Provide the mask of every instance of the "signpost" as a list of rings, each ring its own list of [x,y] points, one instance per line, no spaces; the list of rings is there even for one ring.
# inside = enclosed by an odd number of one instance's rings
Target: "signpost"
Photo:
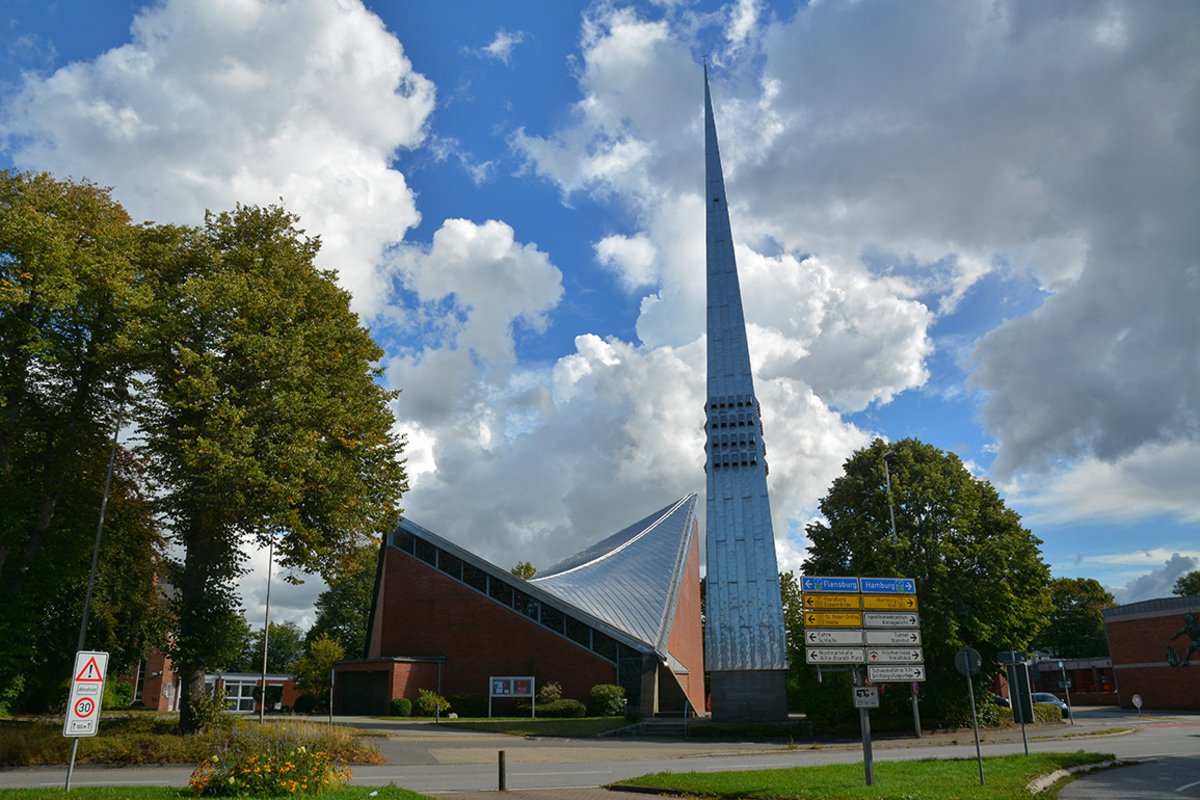
[[[862,608],[867,609],[880,610],[915,611],[918,606],[916,595],[863,595],[862,597]]]
[[[805,646],[824,645],[863,645],[863,633],[862,629],[835,629],[831,630],[821,629],[805,629]]]
[[[108,660],[108,653],[95,651],[78,651],[76,656],[63,733],[65,737],[95,736],[97,732]]]
[[[880,663],[923,663],[923,652],[921,648],[867,648],[866,653],[866,661],[871,664]]]
[[[894,630],[890,629],[880,630],[873,630],[869,629],[864,631],[865,635],[865,643],[869,645],[888,645],[911,646],[920,645],[922,641],[920,630],[912,629]]]
[[[977,757],[980,784],[984,785],[984,776],[979,737],[977,716],[974,697],[972,676],[978,672],[982,663],[982,658],[977,651],[969,647],[964,647],[957,652],[955,658],[956,669],[967,677],[969,692],[969,696]]]
[[[860,596],[856,594],[806,594],[802,596],[802,607],[809,609],[848,609],[859,610],[860,606]]]
[[[109,654],[105,652],[79,650],[76,654],[62,735],[74,739],[66,780],[66,791],[69,793],[79,738],[97,735]]]
[[[871,686],[864,686],[862,687],[854,687],[853,691],[854,695],[854,706],[857,708],[880,708],[879,694],[877,687]]]
[[[842,627],[861,628],[863,615],[857,612],[806,612],[804,618],[806,626],[825,627]]]
[[[859,579],[855,577],[823,577],[801,576],[801,593],[818,592],[859,593]]]
[[[830,648],[824,648],[806,647],[806,662],[812,664],[860,664],[865,662],[864,651],[861,647],[857,648],[840,647]]]
[[[863,611],[862,616],[864,627],[873,628],[918,628],[920,624],[920,616],[915,613],[899,613]]]
[[[923,664],[906,666],[878,665],[871,664],[867,666],[868,679],[873,682],[923,682],[925,678],[925,668]]]
[[[918,737],[920,733],[919,711],[917,707],[916,682],[925,680],[915,580],[911,578],[871,578],[800,576],[805,628],[805,661],[812,665],[853,664],[855,683],[853,701],[860,714],[866,784],[874,785],[869,709],[879,707],[878,689],[864,682],[913,682],[913,710]],[[859,645],[853,647],[828,645]]]
[[[859,582],[862,593],[881,594],[887,593],[906,594],[916,594],[915,580],[911,578],[860,578]]]

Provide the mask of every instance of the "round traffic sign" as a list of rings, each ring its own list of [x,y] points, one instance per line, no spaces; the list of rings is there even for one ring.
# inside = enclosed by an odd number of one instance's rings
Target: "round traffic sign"
[[[982,662],[981,656],[975,649],[968,647],[963,647],[955,654],[955,665],[957,670],[964,675],[973,675],[979,672]]]
[[[88,697],[84,697],[77,700],[74,707],[74,712],[76,716],[83,718],[89,717],[96,709],[96,704],[94,700]]]
[[[1143,705],[1143,700],[1140,694],[1134,694],[1131,699],[1134,706],[1140,711]]]

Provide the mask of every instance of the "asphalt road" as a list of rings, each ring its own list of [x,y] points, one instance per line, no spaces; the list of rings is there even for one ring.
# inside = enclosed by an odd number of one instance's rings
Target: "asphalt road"
[[[340,723],[386,730],[389,735],[377,742],[389,763],[382,766],[359,766],[354,769],[353,783],[372,785],[395,784],[429,794],[496,790],[499,751],[505,750],[507,786],[512,790],[591,787],[651,772],[726,771],[837,763],[861,763],[861,742],[813,745],[801,743],[794,749],[779,745],[664,741],[624,738],[596,740],[540,740],[452,730],[427,724],[339,718]],[[1064,790],[1061,798],[1140,800],[1144,798],[1200,799],[1200,714],[1142,717],[1108,709],[1079,710],[1076,727],[1055,727],[1052,739],[1041,729],[1029,729],[1030,752],[1087,750],[1114,754],[1134,765],[1082,776]],[[975,758],[973,739],[970,730],[954,734],[874,741],[873,750],[875,761],[920,758]],[[190,767],[79,767],[73,775],[74,786],[135,785],[186,785]],[[0,787],[62,787],[66,770],[62,767],[8,769],[0,771]],[[984,756],[1023,752],[1020,734],[999,735],[988,732],[982,747]],[[1097,732],[1119,727],[1134,728],[1133,735],[1064,737],[1065,733]]]

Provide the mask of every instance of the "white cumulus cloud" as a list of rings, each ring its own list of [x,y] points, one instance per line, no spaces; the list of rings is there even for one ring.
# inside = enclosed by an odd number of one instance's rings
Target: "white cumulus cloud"
[[[380,268],[384,245],[398,240],[420,219],[405,177],[389,165],[396,150],[420,145],[434,102],[434,85],[414,70],[398,40],[358,0],[221,0],[168,0],[148,6],[133,20],[130,42],[90,61],[72,63],[46,76],[30,75],[6,108],[2,130],[18,167],[89,179],[110,186],[136,218],[198,225],[206,209],[228,210],[236,203],[283,203],[299,215],[308,233],[323,239],[322,266],[337,269],[359,312],[377,313],[387,298],[389,278]]]

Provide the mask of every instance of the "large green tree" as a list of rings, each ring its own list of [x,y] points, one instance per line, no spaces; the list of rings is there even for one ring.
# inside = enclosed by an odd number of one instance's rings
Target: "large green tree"
[[[1200,570],[1194,570],[1179,577],[1173,586],[1172,593],[1179,596],[1200,596]]]
[[[1102,610],[1116,605],[1114,598],[1098,581],[1088,578],[1058,578],[1051,582],[1051,609],[1047,626],[1039,633],[1033,644],[1040,650],[1050,650],[1057,656],[1071,658],[1099,657],[1109,655]]]
[[[189,701],[203,691],[204,671],[216,667],[209,646],[213,620],[237,605],[233,579],[244,570],[245,546],[266,547],[272,537],[282,566],[331,574],[342,571],[348,552],[396,523],[405,475],[388,403],[392,395],[379,384],[376,363],[383,354],[349,308],[349,295],[337,287],[333,274],[313,266],[320,243],[296,228],[296,219],[280,207],[240,207],[232,212],[208,216],[201,230],[158,228],[157,251],[161,259],[151,320],[157,348],[148,363],[139,419],[145,448],[151,458],[159,505],[183,556],[174,602],[179,622],[171,653],[182,677],[181,730],[196,728]]]
[[[341,645],[345,653],[355,658],[365,657],[367,623],[373,598],[379,549],[373,543],[353,550],[347,567],[341,574],[328,577],[328,588],[319,594],[316,601],[317,616],[305,639],[309,645],[321,636],[329,636]]]
[[[956,456],[911,438],[893,443],[878,440],[853,454],[819,506],[825,520],[808,524],[809,556],[802,566],[806,575],[838,575],[916,578],[927,677],[922,693],[927,716],[955,722],[968,717],[963,678],[954,670],[953,655],[963,646],[975,647],[985,658],[982,686],[997,670],[996,653],[1029,646],[1050,612],[1049,571],[1040,555],[1040,540],[1020,524],[1020,516],[1008,508],[990,483],[973,477]],[[891,534],[884,457],[889,459],[896,534]],[[907,692],[892,700],[900,711]]]
[[[37,710],[62,702],[77,637],[113,431],[122,421],[122,395],[138,363],[138,345],[150,300],[142,242],[145,229],[132,225],[125,211],[103,188],[39,175],[0,171],[0,518],[0,682],[0,704]],[[147,639],[161,631],[162,615],[153,581],[158,570],[161,535],[141,488],[141,463],[123,446],[117,456],[86,646],[110,651],[110,672],[133,667]]]
[[[269,622],[269,635],[267,643],[267,673],[290,672],[295,662],[305,653],[305,636],[297,624],[289,620],[281,623]],[[229,666],[230,671],[258,673],[263,669],[263,629],[259,628],[249,634],[246,639],[236,661]]]

